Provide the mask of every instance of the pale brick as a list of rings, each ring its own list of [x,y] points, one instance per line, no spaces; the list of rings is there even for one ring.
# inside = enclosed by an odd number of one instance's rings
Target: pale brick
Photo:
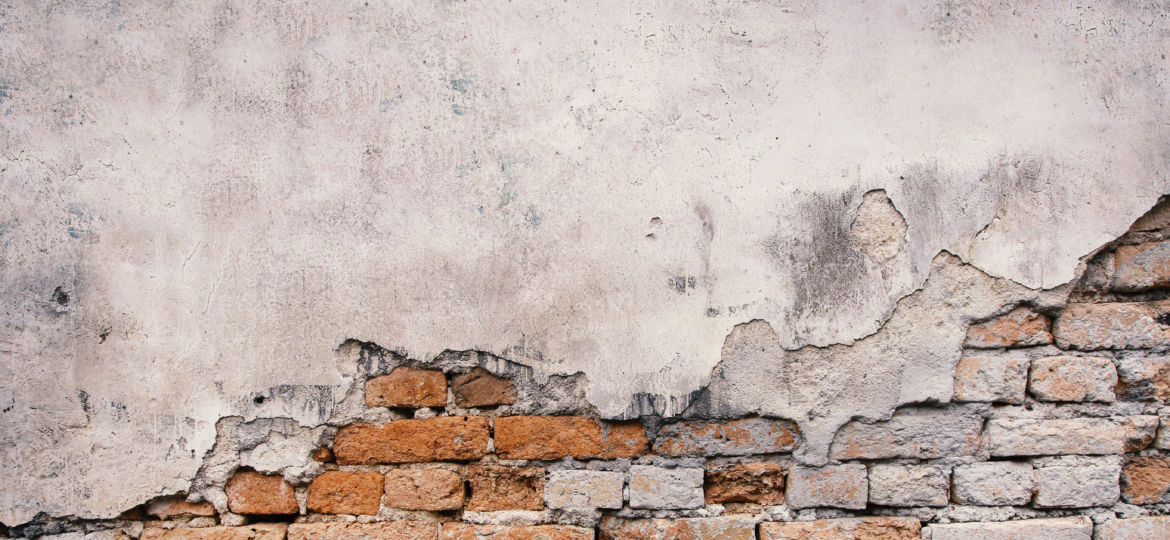
[[[594,530],[580,527],[563,525],[533,525],[523,526],[481,525],[453,522],[443,523],[441,536],[442,540],[594,540]]]
[[[365,389],[366,403],[368,407],[445,407],[447,400],[447,391],[445,373],[437,370],[425,370],[402,367],[397,367],[387,375],[374,378],[367,381]]]
[[[1052,344],[1051,325],[1050,318],[1027,307],[1021,306],[1006,314],[991,320],[973,325],[969,328],[964,344],[966,348],[996,348]]]
[[[296,523],[288,525],[287,540],[438,540],[440,525],[434,522],[416,521],[387,521],[371,523],[345,523],[333,522],[311,523]]]
[[[1027,358],[1015,357],[996,357],[981,356],[960,358],[956,368],[954,399],[958,401],[1022,404],[1024,400],[1029,362]]]
[[[932,414],[896,415],[891,420],[869,424],[858,421],[851,422],[842,427],[835,436],[831,449],[832,458],[840,460],[859,459],[914,458],[927,459],[940,457],[973,455],[978,449],[983,421],[980,417],[941,412]]]
[[[1170,502],[1170,459],[1163,457],[1137,457],[1126,463],[1122,470],[1123,497],[1125,501],[1134,504],[1146,504]]]
[[[749,517],[727,516],[725,517],[669,519],[627,519],[607,518],[603,520],[599,528],[599,540],[654,540],[663,539],[686,540],[752,540],[755,536],[755,521]]]
[[[180,527],[172,529],[150,528],[143,530],[139,540],[283,540],[286,536],[287,525],[283,523],[260,523],[251,525],[237,527],[215,526],[217,527],[190,528]]]
[[[458,416],[421,419],[397,420],[380,425],[354,424],[342,427],[335,437],[333,449],[338,463],[342,465],[444,461],[451,460],[464,461],[481,459],[486,453],[489,437],[488,419],[480,416]]]
[[[293,488],[280,475],[267,475],[251,471],[237,472],[226,484],[225,489],[228,499],[228,506],[232,512],[240,514],[265,515],[296,514],[299,510]]]
[[[378,513],[384,488],[384,478],[382,474],[374,472],[357,472],[327,471],[313,479],[308,489],[306,506],[309,511],[331,514],[363,514],[372,515]]]
[[[886,506],[944,506],[948,505],[949,471],[946,467],[934,465],[917,465],[875,464],[870,467],[868,473],[868,497],[871,504]]]
[[[785,499],[785,475],[781,466],[773,463],[749,463],[724,466],[707,470],[704,490],[707,504],[716,504],[738,502],[745,502],[769,505],[783,504]]]
[[[1149,540],[1170,538],[1170,516],[1158,516],[1156,517],[1145,517],[1129,519],[1116,519],[1097,525],[1095,540]]]
[[[1170,301],[1137,303],[1069,304],[1054,323],[1054,333],[1058,345],[1062,348],[1085,350],[1114,349],[1139,349],[1170,346],[1170,327],[1159,322],[1170,315]]]
[[[1114,389],[1117,383],[1117,374],[1113,363],[1110,359],[1064,356],[1053,356],[1033,360],[1029,374],[1028,391],[1037,399],[1043,401],[1093,401],[1110,402],[1115,400]]]
[[[789,421],[760,418],[749,418],[740,420],[682,422],[666,425],[659,432],[653,446],[654,453],[673,456],[698,456],[721,455],[737,456],[792,451],[798,434],[795,424]]]
[[[630,467],[630,507],[635,508],[660,509],[683,509],[698,508],[704,505],[703,486],[704,473],[702,469],[694,468],[677,468],[671,469],[653,466],[635,465]]]
[[[495,423],[495,450],[500,457],[506,459],[547,460],[560,459],[565,457],[610,459],[635,457],[644,453],[649,446],[643,427],[640,423],[610,423],[591,418],[564,416],[515,416],[498,418]]]
[[[545,473],[543,467],[525,467],[482,465],[473,465],[468,467],[467,475],[470,488],[470,495],[467,506],[470,511],[522,510],[543,510],[544,494],[544,479]]]
[[[1160,411],[1158,416],[1159,424],[1156,431],[1156,437],[1153,442],[1153,447],[1162,450],[1170,450],[1170,414],[1164,409]]]
[[[1033,505],[1040,508],[1077,508],[1097,506],[1110,506],[1118,501],[1120,494],[1119,480],[1121,469],[1119,460],[1113,457],[1099,458],[1074,457],[1058,458],[1050,463],[1035,469],[1036,494]]]
[[[1034,477],[1033,467],[1027,462],[996,461],[957,466],[953,471],[953,498],[958,504],[988,506],[1024,505],[1031,501]]]
[[[619,472],[576,470],[550,471],[545,486],[545,502],[548,507],[559,509],[621,509],[623,502],[624,473]]]
[[[1157,424],[1157,417],[1139,416],[1120,420],[1101,418],[1055,419],[994,419],[990,421],[987,434],[991,455],[999,457],[1074,454],[1096,455],[1119,454],[1144,446],[1153,436],[1153,430]]]
[[[398,469],[389,471],[385,475],[385,500],[387,506],[400,509],[437,511],[446,510],[456,510],[462,508],[465,496],[463,480],[458,473],[443,469]]]
[[[1111,285],[1111,289],[1122,292],[1139,292],[1151,289],[1170,287],[1170,241],[1162,241],[1120,246],[1115,251],[1115,270]]]
[[[1146,358],[1123,358],[1117,363],[1118,379],[1117,393],[1120,398],[1133,400],[1152,400],[1165,401],[1170,399],[1170,356]]]
[[[820,520],[801,522],[767,522],[759,524],[760,540],[919,540],[921,525],[917,519],[900,517],[863,517]]]
[[[849,509],[864,509],[867,503],[868,493],[867,473],[865,465],[854,463],[849,464],[833,465],[817,468],[795,467],[789,473],[787,497],[789,506],[796,509],[815,507],[831,507]]]
[[[1035,519],[1005,522],[977,523],[962,523],[928,526],[923,533],[923,538],[930,538],[934,540],[1086,540],[1092,540],[1093,530],[1093,523],[1088,517],[1079,516],[1074,517],[1047,519]]]

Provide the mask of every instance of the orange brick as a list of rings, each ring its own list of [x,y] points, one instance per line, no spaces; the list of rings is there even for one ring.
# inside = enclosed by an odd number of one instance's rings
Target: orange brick
[[[385,479],[382,474],[374,472],[354,472],[328,471],[315,478],[309,486],[306,506],[310,511],[331,514],[362,514],[373,515],[378,513]]]
[[[338,463],[342,465],[444,461],[467,461],[480,459],[486,454],[489,436],[488,419],[476,416],[462,416],[422,419],[399,420],[380,425],[356,424],[342,427],[335,438],[333,450]]]
[[[442,371],[434,370],[423,370],[404,367],[397,367],[387,375],[374,378],[366,382],[366,403],[368,407],[445,407],[447,400],[446,378]]]
[[[283,523],[259,523],[257,524],[238,527],[230,527],[222,526],[198,528],[181,528],[167,529],[155,528],[145,529],[139,540],[284,540],[288,526]]]
[[[780,465],[769,463],[752,463],[750,464],[740,464],[708,470],[706,473],[704,493],[708,504],[719,504],[733,502],[747,502],[770,505],[784,504],[785,498],[784,491],[785,481],[784,472]]]
[[[1006,314],[988,321],[972,325],[968,330],[964,346],[972,348],[998,348],[1052,344],[1051,319],[1024,306],[1017,308]]]
[[[440,524],[434,522],[418,521],[388,521],[390,522],[357,523],[322,522],[318,523],[295,523],[288,526],[287,540],[368,540],[372,539],[385,540],[438,540]]]
[[[442,540],[594,540],[593,530],[579,527],[558,525],[509,526],[493,525],[477,525],[454,522],[448,522],[443,525],[442,532]]]
[[[634,457],[643,454],[648,446],[643,427],[638,423],[611,424],[584,417],[518,416],[497,418],[495,426],[495,451],[501,458],[510,459],[550,460],[567,457],[608,459]]]
[[[544,469],[539,467],[482,466],[471,465],[468,469],[468,477],[471,493],[467,506],[471,511],[523,510],[539,510],[543,508],[544,494]]]
[[[386,472],[385,490],[387,506],[400,509],[437,511],[444,510],[456,510],[462,508],[465,496],[463,480],[458,473],[443,469],[399,469]]]
[[[516,390],[513,382],[507,379],[496,376],[481,368],[476,368],[469,373],[453,377],[451,386],[457,406],[466,408],[502,405],[516,403]]]
[[[189,503],[183,496],[173,496],[160,498],[150,502],[147,506],[146,510],[147,514],[163,519],[179,516],[215,516],[216,512],[214,507],[210,502]]]
[[[1149,504],[1170,502],[1170,459],[1157,457],[1140,457],[1134,459],[1125,465],[1122,472],[1123,499],[1133,504]]]
[[[1124,292],[1136,292],[1152,289],[1170,287],[1170,240],[1160,242],[1151,242],[1138,245],[1119,246],[1115,253],[1115,272],[1112,283],[1112,289]]]
[[[267,515],[298,514],[299,510],[292,487],[278,475],[266,475],[256,472],[237,472],[227,483],[225,490],[228,497],[228,505],[231,511],[240,514]]]

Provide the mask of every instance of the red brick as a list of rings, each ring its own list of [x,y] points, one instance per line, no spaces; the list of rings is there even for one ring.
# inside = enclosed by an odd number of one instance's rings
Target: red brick
[[[332,450],[325,446],[321,446],[313,452],[312,457],[315,461],[324,463],[333,462],[334,458]]]
[[[438,540],[440,526],[437,522],[415,521],[388,521],[390,522],[358,523],[323,522],[319,523],[295,523],[288,526],[287,540]]]
[[[306,506],[310,511],[331,514],[362,514],[373,515],[378,513],[384,485],[384,478],[382,474],[374,472],[355,472],[327,471],[315,478],[309,486]]]
[[[716,517],[710,518],[656,519],[631,519],[607,518],[603,520],[599,529],[599,539],[604,540],[654,540],[668,538],[674,540],[750,540],[754,538],[755,524],[754,519],[743,517]]]
[[[1086,303],[1068,304],[1054,323],[1054,333],[1058,347],[1082,350],[1119,349],[1139,349],[1170,346],[1170,326],[1160,323],[1170,317],[1170,300],[1155,302],[1090,304]]]
[[[1027,307],[1021,306],[1004,315],[991,320],[973,325],[969,327],[964,346],[971,348],[998,348],[1052,344],[1051,323],[1050,318]]]
[[[516,403],[516,392],[514,384],[511,380],[496,376],[481,368],[476,368],[469,373],[453,377],[451,386],[457,406],[466,408],[475,407],[495,406]]]
[[[653,447],[655,453],[673,456],[742,455],[787,452],[793,449],[798,431],[795,425],[790,421],[759,418],[749,418],[739,420],[721,421],[681,422],[664,426],[659,432]]]
[[[468,510],[477,511],[518,510],[539,510],[543,508],[544,492],[544,469],[540,467],[521,467],[478,465],[468,466],[468,480],[471,492],[467,506]]]
[[[748,502],[769,505],[783,504],[785,500],[784,492],[785,480],[784,471],[780,465],[769,463],[751,463],[734,465],[706,470],[704,491],[707,504],[719,504],[733,502]]]
[[[552,525],[513,526],[493,525],[478,525],[454,522],[443,523],[442,534],[442,540],[594,540],[593,530],[574,526]]]
[[[1111,289],[1123,292],[1137,292],[1153,289],[1170,287],[1170,241],[1144,243],[1139,245],[1118,246],[1115,253],[1115,269]]]
[[[760,524],[760,540],[920,540],[921,524],[917,519],[898,517],[862,517],[819,520],[803,522],[766,522]]]
[[[1121,480],[1123,488],[1122,495],[1125,501],[1134,504],[1149,504],[1170,502],[1170,459],[1159,457],[1140,457],[1132,460],[1123,467]]]
[[[181,496],[175,496],[173,497],[163,497],[150,502],[146,509],[147,514],[163,519],[179,516],[215,516],[217,513],[213,505],[208,502],[191,503]]]
[[[335,438],[333,450],[337,460],[340,465],[448,461],[467,461],[479,459],[486,455],[489,436],[488,419],[476,416],[460,416],[423,419],[399,420],[380,425],[356,424],[342,427]]]
[[[505,459],[550,460],[567,457],[612,459],[633,457],[643,454],[648,446],[643,427],[638,423],[625,423],[621,424],[603,423],[595,419],[581,417],[525,416],[497,418],[495,425],[495,448],[498,455]]]
[[[283,523],[259,523],[257,524],[238,527],[227,527],[223,526],[199,528],[177,528],[171,529],[151,528],[143,530],[140,540],[284,540],[288,526]]]
[[[295,514],[299,512],[293,488],[280,475],[266,475],[256,472],[237,472],[226,484],[225,491],[228,497],[228,506],[232,512],[242,514],[266,515]]]
[[[400,509],[437,511],[461,509],[465,497],[463,480],[458,473],[443,469],[398,469],[386,472],[385,490],[387,506]]]
[[[447,400],[446,379],[443,371],[433,370],[423,370],[404,367],[397,367],[387,375],[374,378],[366,382],[366,403],[368,407],[445,407]]]

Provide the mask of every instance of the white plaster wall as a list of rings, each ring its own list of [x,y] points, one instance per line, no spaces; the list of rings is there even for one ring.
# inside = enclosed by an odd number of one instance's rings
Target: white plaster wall
[[[1085,6],[1048,2],[362,2],[0,2],[0,486],[0,522],[14,526],[38,514],[109,517],[154,495],[186,490],[224,415],[290,416],[308,425],[322,422],[351,371],[333,352],[348,337],[374,342],[424,360],[446,349],[480,349],[531,365],[543,374],[585,372],[591,400],[605,416],[623,416],[637,393],[682,397],[706,384],[734,325],[763,318],[782,349],[850,343],[880,330],[900,298],[923,286],[939,250],[948,250],[983,271],[1034,288],[1053,288],[1073,279],[1080,257],[1118,235],[1170,188],[1166,87],[1170,5],[1157,2],[1119,2]],[[883,188],[909,227],[900,257],[885,266],[861,256],[845,235],[865,191]],[[925,395],[893,386],[874,414]],[[281,396],[263,407],[250,400],[258,391]]]

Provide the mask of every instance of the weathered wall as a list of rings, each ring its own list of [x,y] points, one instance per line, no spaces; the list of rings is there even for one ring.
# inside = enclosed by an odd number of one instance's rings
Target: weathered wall
[[[1119,236],[1169,188],[1166,95],[1168,8],[1156,2],[1081,6],[954,1],[895,4],[885,2],[505,3],[225,2],[162,5],[148,2],[3,3],[0,7],[0,220],[0,370],[0,522],[16,526],[39,514],[107,518],[157,495],[187,491],[216,439],[215,422],[226,416],[290,418],[307,427],[335,418],[360,371],[343,342],[373,342],[424,362],[447,350],[484,350],[530,367],[536,379],[568,374],[600,417],[763,414],[795,420],[807,442],[796,450],[802,464],[823,464],[836,429],[854,417],[878,419],[907,403],[947,401],[967,326],[1024,302],[1052,311],[1063,304],[1082,257]]]

